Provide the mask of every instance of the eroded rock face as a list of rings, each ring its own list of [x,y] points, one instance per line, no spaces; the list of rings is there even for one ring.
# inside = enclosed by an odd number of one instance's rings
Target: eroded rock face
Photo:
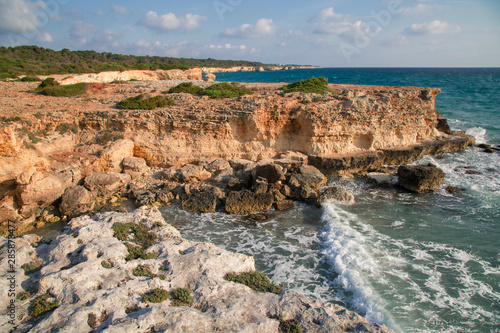
[[[109,213],[100,214],[92,218],[82,217],[72,220],[65,231],[50,244],[43,244],[34,249],[31,245],[39,240],[37,236],[27,235],[16,240],[16,262],[20,265],[37,262],[41,265],[40,271],[28,276],[20,268],[16,273],[16,281],[26,290],[38,285],[38,290],[26,300],[16,303],[16,312],[26,314],[36,297],[47,293],[60,304],[49,314],[34,321],[16,320],[19,332],[45,332],[54,331],[77,332],[94,330],[112,332],[160,331],[175,332],[277,332],[279,326],[278,317],[297,320],[299,325],[308,332],[332,332],[355,331],[393,333],[387,326],[368,323],[364,318],[337,305],[315,301],[293,290],[284,290],[280,294],[258,293],[243,285],[227,281],[223,278],[227,273],[255,271],[254,258],[221,249],[212,244],[192,242],[182,239],[179,232],[165,222],[157,209],[142,209],[130,214]],[[146,260],[141,259],[125,260],[128,255],[125,243],[115,238],[112,227],[116,223],[142,225],[157,237],[157,242],[147,250],[158,253],[158,258]],[[158,303],[141,302],[144,295],[159,287],[171,293],[175,288],[188,288],[194,301],[188,306],[174,306],[171,299]],[[0,298],[8,299],[9,282],[6,277],[8,270],[7,239],[0,236]],[[151,273],[162,277],[135,276],[133,272],[140,265],[148,265]],[[7,331],[11,328],[4,308],[0,314],[0,330]]]
[[[91,193],[85,187],[81,186],[75,186],[70,188],[66,189],[62,197],[62,201],[60,205],[59,204],[59,209],[62,215],[71,216],[77,216],[86,213],[90,211],[94,208],[95,199]]]
[[[432,165],[426,166],[400,166],[398,169],[398,174],[399,178],[398,185],[408,190],[416,193],[431,192],[436,190],[444,184],[444,179],[445,175],[442,170]]]
[[[225,207],[226,211],[232,214],[242,215],[267,211],[272,208],[274,202],[274,198],[272,194],[266,193],[255,193],[248,190],[245,190],[237,192],[235,191],[230,192],[227,197]]]
[[[96,195],[105,197],[111,195],[124,188],[131,180],[131,176],[127,174],[115,173],[111,172],[109,173],[94,173],[86,177],[84,182],[84,186],[91,192],[96,193]]]

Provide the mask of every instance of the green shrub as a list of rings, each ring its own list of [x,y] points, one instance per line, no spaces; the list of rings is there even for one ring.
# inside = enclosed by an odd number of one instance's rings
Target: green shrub
[[[322,94],[325,92],[329,92],[334,93],[328,89],[328,80],[324,77],[318,77],[316,78],[312,78],[292,83],[282,87],[281,90],[285,93],[296,92],[311,93]]]
[[[169,293],[167,290],[160,288],[156,288],[156,289],[150,292],[143,295],[142,300],[143,303],[160,303],[164,301],[169,299]]]
[[[295,319],[287,320],[280,317],[278,319],[280,323],[279,328],[279,332],[282,333],[302,333],[302,329],[299,325],[297,320]]]
[[[243,284],[258,292],[269,292],[279,294],[283,288],[283,285],[278,286],[274,285],[268,278],[265,274],[260,272],[254,271],[253,272],[249,272],[237,274],[235,273],[230,273],[225,276],[225,279],[229,281],[238,283]]]
[[[25,82],[37,82],[41,81],[41,79],[37,77],[30,76],[26,76],[22,78],[18,81]]]
[[[52,87],[60,85],[59,84],[54,78],[50,77],[42,81],[39,86],[38,86],[36,90],[42,90],[48,87]]]
[[[87,90],[90,85],[87,83],[78,83],[71,85],[61,85],[49,87],[42,89],[39,93],[43,95],[57,97],[68,97],[79,96],[85,94]]]
[[[54,309],[58,307],[59,303],[59,301],[50,302],[46,299],[53,297],[50,294],[46,293],[36,298],[33,302],[29,311],[30,316],[35,317],[37,317],[47,313],[54,310]]]
[[[24,291],[17,294],[16,297],[19,300],[23,301],[30,298],[32,294],[31,293],[29,290],[28,291]]]
[[[196,86],[191,82],[184,82],[175,87],[171,88],[168,92],[169,93],[187,93],[195,95],[196,94],[200,94],[202,93],[204,89],[198,86]]]
[[[102,260],[104,261],[101,261],[101,266],[104,268],[109,269],[113,267],[113,264],[106,260]]]
[[[172,296],[173,300],[171,304],[173,306],[187,306],[191,305],[193,300],[191,294],[191,293],[188,289],[182,288],[177,288],[172,292]]]
[[[138,245],[138,247],[130,243],[125,243],[129,254],[125,259],[128,261],[140,258],[147,260],[148,259],[154,259],[159,255],[153,252],[146,254],[146,250],[156,242],[157,236],[151,232],[144,224],[126,223],[115,223],[112,228],[114,231],[114,236],[121,241],[128,241],[129,239]]]
[[[231,84],[225,82],[221,83],[214,84],[204,90],[201,94],[209,96],[212,98],[220,99],[225,98],[232,98],[241,96],[249,94],[253,94],[253,91],[247,88],[243,87],[237,87],[236,83]]]
[[[40,270],[42,267],[43,263],[40,261],[33,261],[28,264],[24,264],[20,267],[24,270],[25,274],[25,275],[29,275]]]
[[[139,95],[135,97],[128,98],[119,102],[116,107],[119,109],[127,109],[138,110],[136,109],[145,110],[152,110],[156,108],[161,107],[169,106],[174,104],[173,100],[160,95],[153,97],[145,99],[144,93]]]
[[[151,279],[156,278],[165,279],[165,276],[163,275],[155,274],[151,272],[151,269],[149,265],[139,265],[132,271],[133,275],[138,277],[143,276],[153,278]]]

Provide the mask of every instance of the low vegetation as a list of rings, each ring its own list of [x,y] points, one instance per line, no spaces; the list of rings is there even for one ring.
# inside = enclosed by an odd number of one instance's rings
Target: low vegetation
[[[126,242],[125,245],[129,253],[129,255],[124,259],[128,261],[140,258],[147,260],[156,258],[158,254],[154,252],[150,253],[146,253],[147,249],[153,245],[156,242],[157,238],[156,234],[151,233],[147,226],[143,224],[127,223],[115,223],[112,228],[114,231],[114,235],[118,240]]]
[[[282,285],[278,286],[273,284],[266,275],[262,273],[257,271],[241,273],[240,274],[234,273],[230,273],[225,276],[226,280],[242,284],[256,291],[261,292],[268,292],[278,294],[282,291],[283,287]]]
[[[285,93],[297,92],[322,94],[326,92],[334,93],[328,89],[328,80],[324,77],[318,77],[316,78],[311,78],[292,83],[282,87],[281,90]]]
[[[52,311],[58,307],[59,305],[59,301],[55,300],[51,301],[49,300],[53,298],[53,296],[47,293],[37,297],[33,302],[30,308],[29,312],[30,316],[35,317],[37,317],[45,314]]]
[[[42,268],[43,263],[40,261],[33,261],[28,264],[24,264],[20,267],[24,270],[25,275],[29,275],[38,271]]]
[[[151,267],[148,265],[138,265],[132,272],[132,273],[134,276],[143,277],[148,277],[153,279],[156,278],[165,279],[165,276],[163,275],[155,274],[151,272]]]
[[[160,288],[156,288],[156,289],[143,295],[142,300],[143,303],[160,303],[169,299],[169,293],[167,290]]]
[[[42,89],[38,92],[43,95],[57,97],[70,97],[79,96],[85,94],[90,86],[90,84],[86,83],[76,83],[78,84],[66,85],[50,86]]]
[[[144,94],[140,94],[139,96],[133,97],[128,98],[119,102],[116,107],[119,109],[144,110],[152,110],[159,107],[163,107],[175,104],[172,99],[161,96],[157,96],[149,98],[145,98]]]
[[[193,85],[193,82],[183,83],[169,90],[169,93],[187,93],[195,95],[205,95],[215,99],[232,98],[241,96],[249,94],[253,94],[253,91],[245,87],[239,86],[235,83],[230,84],[225,82],[221,83],[214,84],[205,89],[198,86]]]
[[[191,295],[191,291],[187,289],[183,288],[176,288],[172,293],[172,300],[173,298],[171,305],[174,306],[187,306],[191,305],[193,300]]]
[[[280,317],[278,319],[280,323],[279,328],[279,332],[282,333],[302,333],[302,329],[299,325],[297,320],[295,319],[287,320]]]
[[[21,75],[43,75],[77,73],[98,73],[104,71],[121,71],[130,69],[151,70],[186,69],[196,67],[221,67],[244,66],[266,66],[259,62],[206,59],[178,58],[167,57],[122,55],[105,52],[99,53],[95,51],[71,51],[67,49],[57,51],[36,46],[18,46],[16,47],[0,47],[0,79],[15,78]]]

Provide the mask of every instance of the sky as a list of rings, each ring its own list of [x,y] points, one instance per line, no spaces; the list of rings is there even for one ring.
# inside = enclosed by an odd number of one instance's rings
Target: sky
[[[492,0],[275,0],[192,0],[186,1],[118,0],[0,0],[0,46],[35,45],[52,49],[91,50],[123,54],[260,61],[267,64],[293,64],[329,67],[500,67],[500,0]]]

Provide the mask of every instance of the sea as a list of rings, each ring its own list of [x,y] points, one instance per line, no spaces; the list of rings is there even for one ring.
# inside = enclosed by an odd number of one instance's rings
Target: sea
[[[241,217],[223,213],[201,214],[186,212],[175,206],[163,207],[162,212],[168,223],[174,224],[186,239],[213,243],[225,249],[253,256],[258,270],[266,273],[273,282],[304,293],[315,299],[341,305],[362,315],[370,321],[387,325],[397,332],[500,332],[500,153],[484,153],[482,148],[472,147],[461,152],[425,157],[415,164],[433,163],[446,172],[445,185],[433,194],[411,194],[393,187],[378,187],[365,178],[344,179],[330,178],[329,184],[342,186],[355,195],[355,204],[324,203],[320,208],[297,202],[294,209],[286,212],[272,211],[269,219],[262,222],[248,221]],[[330,83],[395,86],[413,86],[442,88],[436,103],[437,110],[447,118],[453,130],[462,130],[475,137],[478,144],[500,145],[500,68],[322,68],[270,72],[217,74],[217,81],[240,82],[292,82],[313,77],[325,76]],[[464,190],[452,194],[445,190],[450,184]]]

